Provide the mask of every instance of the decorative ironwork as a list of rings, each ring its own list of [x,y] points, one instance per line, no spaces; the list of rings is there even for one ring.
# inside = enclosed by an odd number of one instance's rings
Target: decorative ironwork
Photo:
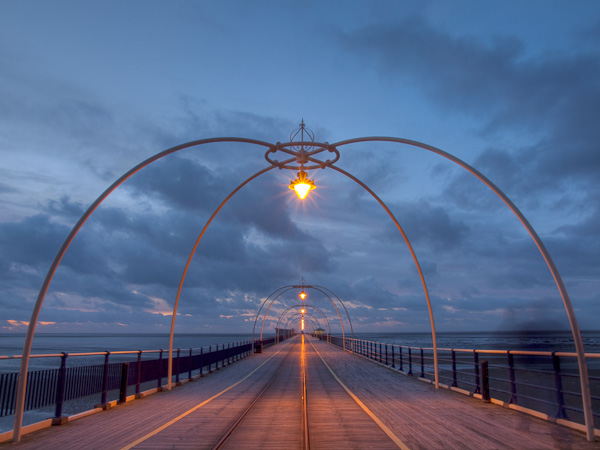
[[[277,142],[274,148],[270,148],[265,154],[265,159],[274,166],[280,169],[298,170],[300,171],[320,169],[324,169],[330,166],[339,160],[340,156],[339,152],[335,146],[331,145],[327,142],[322,143],[314,141],[314,134],[311,130],[307,129],[303,119],[298,128],[290,134],[290,142],[285,143]],[[326,151],[334,154],[334,159],[321,160],[313,156]],[[278,151],[293,157],[282,161],[271,158],[272,154],[276,154]],[[299,137],[301,141],[295,141]]]

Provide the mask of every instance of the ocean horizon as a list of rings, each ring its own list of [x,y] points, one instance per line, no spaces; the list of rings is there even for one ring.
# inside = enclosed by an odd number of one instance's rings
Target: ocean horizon
[[[74,353],[101,352],[106,351],[167,350],[169,345],[169,333],[35,333],[31,354]],[[568,352],[575,350],[571,331],[541,331],[537,331],[451,332],[436,332],[438,348],[451,348],[556,351]],[[252,339],[252,333],[184,333],[174,335],[174,348],[195,349],[238,342]],[[432,347],[431,332],[390,333],[390,332],[353,333],[355,338],[413,347]],[[0,356],[21,355],[25,340],[25,333],[0,333]],[[600,353],[600,330],[581,331],[586,353]],[[352,333],[346,333],[345,337],[352,337]],[[272,332],[263,336],[273,336]],[[333,334],[341,337],[341,333]]]

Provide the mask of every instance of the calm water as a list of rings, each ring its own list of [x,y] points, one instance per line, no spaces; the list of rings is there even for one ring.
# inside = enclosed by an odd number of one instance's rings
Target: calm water
[[[169,335],[145,334],[36,334],[31,354],[80,353],[104,351],[152,350],[168,348]],[[438,348],[523,350],[554,351],[574,352],[573,340],[569,332],[548,332],[510,333],[438,333]],[[251,335],[217,334],[184,334],[175,336],[175,348],[190,349],[233,343],[251,339]],[[431,334],[425,333],[383,334],[364,333],[354,335],[358,338],[413,347],[432,347]],[[0,334],[0,355],[20,355],[25,338],[24,334]],[[582,332],[586,353],[600,353],[600,331]],[[30,370],[46,369],[59,367],[60,358],[32,358],[30,364]],[[25,424],[34,423],[52,415],[54,411],[50,408],[25,412]],[[85,357],[69,357],[68,366],[94,364],[102,364],[105,356],[87,356]],[[0,360],[0,372],[18,372],[21,359]],[[76,408],[68,414],[91,408],[98,399],[94,398],[90,405],[75,400],[69,408]],[[0,432],[6,431],[12,428],[14,416],[0,417]],[[112,355],[110,361],[134,360],[136,355]],[[147,357],[155,358],[156,354],[151,354]]]
[[[559,332],[553,331],[537,331],[533,332],[497,332],[491,333],[483,332],[461,333],[456,332],[450,333],[437,333],[437,342],[438,348],[504,350],[556,351],[569,352],[575,352],[574,342],[570,331]],[[432,347],[431,334],[423,333],[388,334],[373,334],[359,334],[355,337],[381,342],[385,342],[414,347]],[[586,353],[600,353],[600,331],[582,331],[582,337]]]
[[[168,349],[169,335],[163,334],[37,334],[34,339],[32,354],[44,354],[65,352],[70,353],[83,353],[87,352]],[[476,332],[472,333],[437,333],[438,348],[523,350],[575,352],[571,332],[539,332],[517,333],[513,332],[493,333]],[[175,336],[174,347],[184,349],[205,347],[233,343],[251,339],[251,335],[221,334],[184,334]],[[432,347],[431,335],[427,333],[381,334],[369,333],[357,333],[354,337],[364,339],[415,347]],[[24,334],[0,334],[0,355],[21,355],[24,341]],[[586,353],[600,353],[600,331],[587,331],[582,333]],[[36,358],[31,360],[30,366],[31,370],[58,367],[59,358]],[[69,361],[69,365],[99,364],[103,362],[103,355],[93,357],[72,357]],[[20,360],[0,360],[0,372],[18,371]],[[134,355],[112,356],[110,360],[135,359]]]
[[[31,354],[52,354],[64,352],[71,353],[83,353],[109,351],[158,350],[162,349],[167,350],[169,346],[169,334],[45,334],[41,333],[35,335]],[[212,347],[244,341],[252,339],[252,335],[232,334],[183,334],[174,336],[174,348],[187,349],[192,348],[196,349]],[[21,355],[25,339],[25,334],[0,334],[0,355]],[[30,370],[58,367],[60,358],[33,358],[30,362]],[[101,364],[104,360],[104,356],[69,357],[69,365]],[[20,360],[0,360],[0,373],[18,371],[20,364]],[[111,357],[111,361],[128,360],[133,360],[138,356],[132,355],[116,355]],[[156,358],[156,354],[150,354],[149,357]]]

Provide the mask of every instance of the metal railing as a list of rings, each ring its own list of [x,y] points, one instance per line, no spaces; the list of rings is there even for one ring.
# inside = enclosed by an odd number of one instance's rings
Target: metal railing
[[[438,364],[440,385],[445,388],[462,391],[482,398],[487,401],[499,401],[506,405],[515,405],[545,414],[551,418],[568,420],[580,424],[584,423],[580,384],[576,353],[558,352],[438,348]],[[433,348],[411,347],[366,340],[345,338],[345,349],[402,372],[406,375],[413,376],[434,382]],[[586,360],[594,363],[589,372],[593,414],[597,429],[600,424],[600,353],[586,353]],[[338,336],[330,336],[330,342],[339,347],[343,347],[343,339]]]
[[[29,371],[25,406],[25,412],[55,405],[54,418],[62,418],[64,402],[98,395],[99,404],[95,407],[105,407],[112,400],[125,401],[128,393],[140,395],[142,388],[149,389],[153,386],[160,390],[164,384],[168,371],[168,350],[126,351],[32,355],[31,358],[60,358],[60,368]],[[194,349],[177,349],[173,361],[173,375],[175,383],[180,383],[181,378],[191,380],[193,376],[200,376],[236,361],[250,354],[252,350],[251,340],[235,343],[212,346]],[[19,373],[0,373],[0,417],[14,414],[16,392]],[[77,357],[100,357],[104,356],[102,364],[72,366],[68,368],[68,362]],[[116,355],[136,355],[136,360],[113,362]],[[0,356],[0,360],[20,359],[20,356]],[[154,359],[142,359],[154,356]]]

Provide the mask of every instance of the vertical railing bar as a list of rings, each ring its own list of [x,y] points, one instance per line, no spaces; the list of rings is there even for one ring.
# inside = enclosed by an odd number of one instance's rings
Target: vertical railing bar
[[[56,386],[56,398],[55,419],[59,419],[62,417],[62,413],[64,397],[66,384],[66,362],[68,354],[63,351],[61,359],[61,365],[59,371],[58,382]]]
[[[158,369],[157,382],[157,388],[160,390],[162,386],[162,367],[163,353],[163,349],[161,349],[159,353],[159,357],[157,365]]]
[[[511,397],[508,404],[516,404],[517,402],[516,381],[515,377],[514,358],[510,351],[507,351],[507,355],[509,368],[510,383],[511,389]]]
[[[480,381],[479,362],[479,358],[478,354],[476,350],[473,350],[474,369],[475,379],[475,386],[474,393],[476,394],[480,394]]]
[[[452,377],[453,381],[452,383],[452,387],[457,387],[457,378],[456,359],[456,353],[455,349],[451,349],[452,367]]]
[[[562,382],[560,364],[559,358],[556,354],[556,352],[552,352],[552,356],[554,376],[556,396],[557,410],[555,414],[555,418],[565,419],[567,416],[564,407],[564,399]]]

